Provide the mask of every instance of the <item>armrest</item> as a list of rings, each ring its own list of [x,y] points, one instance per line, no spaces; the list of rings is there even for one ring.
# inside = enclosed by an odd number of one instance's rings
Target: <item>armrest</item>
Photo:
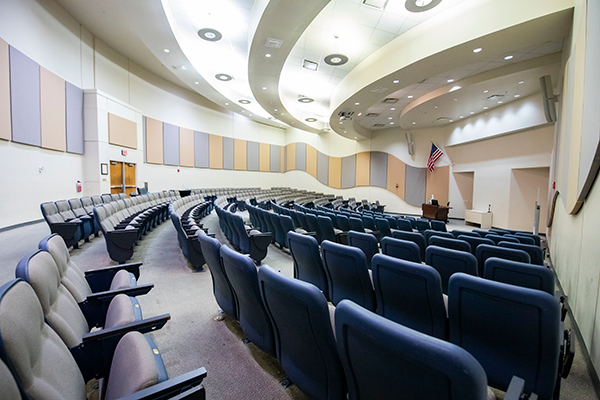
[[[133,274],[138,280],[140,275],[139,268],[142,264],[142,262],[133,262],[135,263],[130,263],[103,267],[95,269],[91,269],[84,272],[85,276],[88,281],[91,279],[98,279],[94,277],[107,274],[115,275],[118,270],[124,269]],[[112,276],[111,279],[112,282]]]
[[[138,331],[143,334],[155,330],[162,328],[170,318],[169,314],[159,316],[121,325],[113,328],[101,330],[84,335],[80,344],[69,349],[81,371],[85,381],[95,378],[104,377],[108,376],[115,348],[122,337],[127,333],[131,331]]]
[[[78,304],[90,327],[104,326],[107,311],[112,299],[119,294],[124,294],[131,297],[141,296],[146,294],[155,286],[152,284],[148,284],[111,291],[106,291],[95,293],[88,295],[86,299]]]
[[[145,400],[180,399],[201,400],[205,399],[205,391],[201,384],[207,373],[205,368],[200,368],[195,370],[178,376],[122,398],[119,400]]]
[[[77,230],[80,225],[76,222],[63,222],[59,223],[54,223],[50,224],[51,231],[58,234],[62,237],[66,237],[68,238],[72,237]]]
[[[563,341],[560,347],[560,352],[559,369],[558,367],[559,375],[559,379],[561,378],[565,379],[568,377],[573,361],[575,353],[574,349],[571,345],[571,330],[563,330]]]
[[[509,386],[504,396],[504,400],[520,400],[524,390],[525,381],[517,376],[513,376],[510,381]]]
[[[112,231],[106,232],[106,239],[110,240],[118,247],[128,249],[132,247],[137,240],[138,236],[138,229],[129,229],[125,230]]]

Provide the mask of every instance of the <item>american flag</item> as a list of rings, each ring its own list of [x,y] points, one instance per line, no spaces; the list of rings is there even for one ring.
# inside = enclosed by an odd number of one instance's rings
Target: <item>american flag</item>
[[[444,154],[442,150],[440,149],[432,142],[432,146],[429,158],[427,164],[427,165],[429,172],[433,172],[434,170],[434,165],[437,160]]]

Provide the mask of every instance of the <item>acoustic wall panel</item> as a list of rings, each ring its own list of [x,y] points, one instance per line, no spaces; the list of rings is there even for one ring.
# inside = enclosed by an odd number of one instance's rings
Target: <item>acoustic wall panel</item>
[[[109,135],[109,143],[111,144],[134,149],[137,149],[137,124],[134,122],[111,113],[108,113],[108,123],[109,127],[108,131]]]
[[[247,143],[247,171],[259,171],[259,142],[249,141]]]
[[[317,177],[317,149],[309,145],[307,145],[306,148],[306,172],[316,179]]]
[[[65,108],[66,116],[66,151],[70,153],[80,154],[84,154],[83,116],[83,90],[76,86],[66,81],[65,88],[65,92],[66,104]]]
[[[163,122],[147,117],[145,117],[145,130],[146,152],[146,162],[154,164],[163,164]]]
[[[229,137],[223,137],[223,169],[230,170],[234,170],[234,139]]]
[[[12,140],[19,143],[40,146],[41,142],[40,88],[40,72],[39,65],[10,45],[9,50],[10,60],[11,115],[12,123]]]
[[[234,139],[234,170],[240,170],[245,171],[247,168],[247,144],[246,140],[240,139]]]
[[[317,177],[318,181],[327,186],[329,182],[329,158],[327,155],[317,151]]]
[[[405,182],[405,196],[404,201],[413,206],[420,207],[425,202],[427,173],[427,168],[423,168],[413,167],[409,165],[406,165]]]
[[[211,169],[223,169],[223,137],[209,134],[209,165]]]
[[[406,164],[394,156],[392,155],[388,155],[388,165],[387,169],[388,173],[387,178],[387,190],[397,195],[399,198],[404,199],[405,195],[405,182]]]
[[[306,171],[306,143],[296,143],[296,168],[297,170]]]
[[[383,152],[371,152],[370,173],[370,186],[375,186],[383,188],[387,188],[387,176],[388,158],[388,154]]]
[[[180,162],[179,151],[180,153],[179,138],[179,127],[167,123],[163,123],[163,161],[164,165],[179,166]]]
[[[180,166],[185,167],[194,167],[195,162],[194,155],[194,131],[190,129],[179,127],[179,148]]]
[[[207,133],[196,131],[194,131],[194,163],[196,168],[209,168],[209,136]]]
[[[61,78],[44,68],[40,66],[40,101],[41,123],[41,147],[48,149],[62,151],[66,151],[66,137],[65,88],[65,81]]]
[[[281,157],[280,156],[281,148],[279,145],[275,145],[271,144],[270,147],[270,172],[280,172],[280,161]]]
[[[296,168],[296,143],[291,143],[293,144],[288,144],[286,147],[286,171],[295,170]]]
[[[280,146],[280,172],[283,173],[285,172],[285,146]]]
[[[371,152],[362,152],[357,154],[356,155],[356,186],[369,186],[370,180],[370,160]]]
[[[427,173],[426,184],[426,192],[425,199],[430,199],[432,194],[436,200],[437,199],[440,205],[446,205],[448,201],[449,195],[449,166],[445,166],[441,167],[436,167],[433,173]]]
[[[342,157],[341,162],[341,189],[356,187],[356,155],[350,155],[352,156]]]
[[[259,143],[259,171],[264,172],[269,172],[270,168],[270,148],[269,144],[265,143]]]
[[[9,140],[11,139],[11,115],[10,104],[11,100],[10,95],[10,71],[9,50],[9,46],[5,41],[0,38],[0,139]]]
[[[328,186],[333,188],[340,189],[341,187],[341,181],[342,157],[333,157],[329,156],[329,165]]]

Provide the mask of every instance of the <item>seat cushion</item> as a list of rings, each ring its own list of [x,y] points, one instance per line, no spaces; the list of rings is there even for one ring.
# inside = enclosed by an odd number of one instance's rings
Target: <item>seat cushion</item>
[[[138,302],[135,298],[127,296],[123,294],[116,295],[111,302],[107,311],[106,319],[104,327],[105,329],[133,322],[141,319],[141,309]]]
[[[110,290],[112,291],[131,287],[136,286],[135,276],[125,270],[119,270],[114,276],[110,286]]]

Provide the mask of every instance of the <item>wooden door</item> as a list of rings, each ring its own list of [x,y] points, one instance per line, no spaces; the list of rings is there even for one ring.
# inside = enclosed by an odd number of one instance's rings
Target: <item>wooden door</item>
[[[122,193],[124,192],[123,187],[123,163],[115,161],[110,161],[110,176],[111,194]]]
[[[136,184],[136,165],[132,163],[124,163],[124,178],[125,192],[130,198],[131,193],[137,193]]]

